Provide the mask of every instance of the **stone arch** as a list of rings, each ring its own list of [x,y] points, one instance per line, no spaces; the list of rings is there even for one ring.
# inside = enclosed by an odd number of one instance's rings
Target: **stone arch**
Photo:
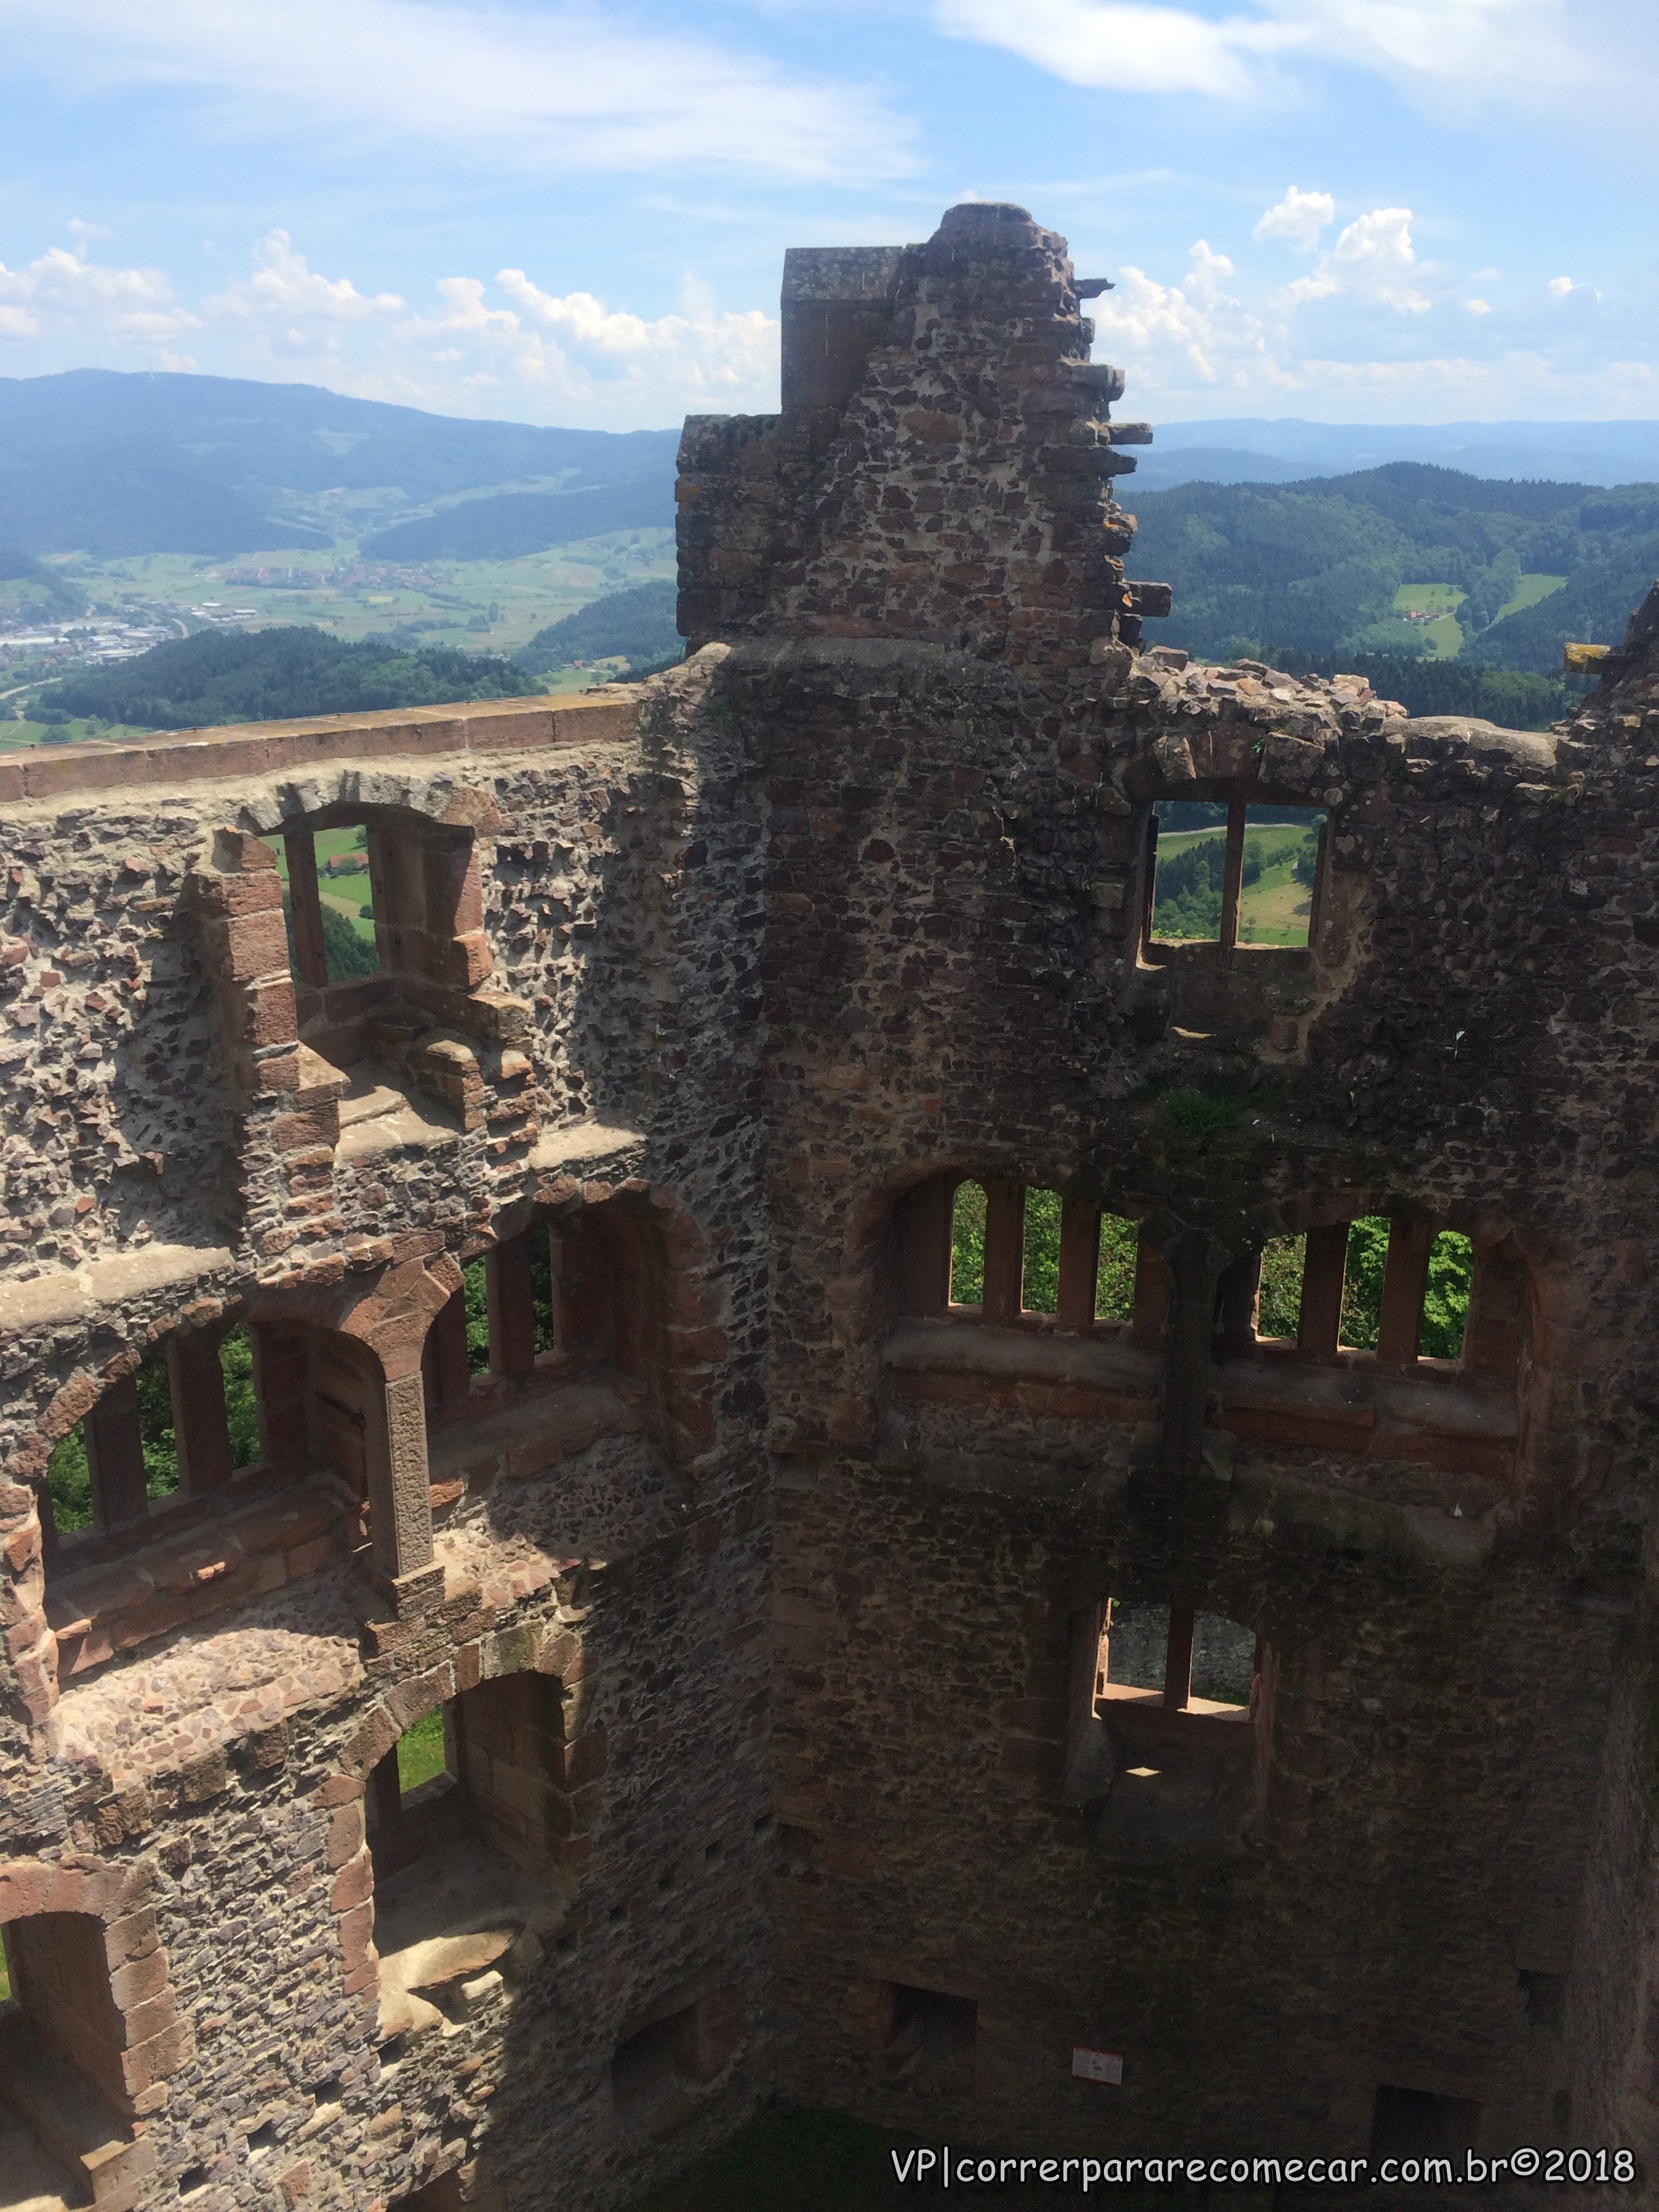
[[[150,1868],[85,1862],[75,1867],[41,1859],[0,1860],[0,1924],[29,1930],[33,1940],[21,1945],[25,2017],[94,2087],[119,2118],[128,2120],[158,2109],[165,2103],[164,2082],[193,2056],[194,2040],[187,2017],[181,2015],[149,1895]],[[149,2167],[141,2161],[131,2166],[131,2179]]]
[[[483,1747],[481,1765],[521,1759],[527,1729],[524,1714],[489,1710],[537,1687],[560,1705],[558,1743],[544,1743],[549,1770],[520,1781],[541,1784],[546,1795],[536,1837],[548,1860],[543,1871],[557,1917],[589,1853],[606,1763],[605,1729],[591,1717],[596,1677],[580,1634],[570,1628],[523,1626],[495,1632],[459,1647],[434,1668],[384,1691],[362,1716],[319,1790],[317,1802],[327,1816],[325,1856],[334,1880],[331,1895],[348,1994],[375,1988],[380,1960],[374,1942],[376,1875],[368,1802],[404,1733],[434,1711],[454,1702],[465,1713],[470,1704],[493,1740]],[[511,1795],[520,1806],[527,1791],[520,1786]],[[470,1790],[470,1773],[457,1779]]]

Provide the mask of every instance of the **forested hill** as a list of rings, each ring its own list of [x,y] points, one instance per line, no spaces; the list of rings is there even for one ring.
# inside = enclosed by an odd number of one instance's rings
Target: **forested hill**
[[[449,417],[304,386],[185,374],[157,375],[87,369],[28,379],[0,378],[0,541],[33,553],[77,550],[104,557],[167,551],[215,555],[289,546],[325,548],[334,534],[314,510],[320,495],[344,491],[392,516],[436,501],[525,486],[576,494],[649,476],[665,487],[653,521],[672,520],[672,480],[678,428],[611,434]]]
[[[45,687],[33,717],[49,724],[86,715],[129,727],[166,730],[535,695],[536,680],[514,662],[447,648],[409,650],[375,641],[349,644],[313,627],[293,626],[246,633],[205,632],[162,644],[127,661],[88,670]]]
[[[1139,521],[1133,573],[1174,586],[1174,613],[1153,634],[1208,659],[1288,648],[1322,657],[1420,651],[1421,633],[1397,613],[1394,597],[1401,586],[1437,581],[1467,595],[1458,610],[1468,655],[1498,667],[1557,673],[1564,641],[1613,643],[1659,572],[1659,486],[1596,487],[1548,482],[1494,481],[1406,461],[1360,473],[1287,484],[1192,484],[1129,500]],[[1566,580],[1534,605],[1502,611],[1526,592],[1524,578],[1534,591]]]

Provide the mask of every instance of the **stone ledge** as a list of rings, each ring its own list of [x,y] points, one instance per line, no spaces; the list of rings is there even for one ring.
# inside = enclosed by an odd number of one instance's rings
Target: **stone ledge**
[[[359,715],[305,719],[165,734],[151,744],[83,752],[69,748],[28,748],[0,764],[0,803],[59,798],[66,793],[183,785],[209,780],[256,777],[331,761],[556,748],[589,742],[631,738],[638,724],[638,690],[620,687],[603,696],[571,698],[556,705],[546,696],[385,710]]]
[[[25,1282],[13,1282],[0,1290],[0,1330],[9,1332],[92,1316],[101,1307],[112,1305],[155,1290],[210,1277],[234,1266],[230,1247],[198,1247],[155,1243],[89,1262],[76,1269],[54,1271]]]

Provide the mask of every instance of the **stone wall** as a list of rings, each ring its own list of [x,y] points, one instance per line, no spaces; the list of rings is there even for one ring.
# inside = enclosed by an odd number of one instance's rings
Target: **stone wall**
[[[1573,721],[1547,736],[1408,718],[1358,680],[1203,668],[1143,641],[1106,483],[1121,461],[1063,244],[1016,210],[957,210],[927,246],[791,260],[783,416],[689,426],[682,493],[686,665],[641,688],[24,760],[0,769],[13,903],[0,1495],[0,1920],[70,1918],[109,1970],[99,2145],[61,2142],[64,2052],[0,2078],[57,2156],[101,2154],[112,2205],[338,2205],[623,2206],[775,2094],[996,2150],[1364,2152],[1392,2091],[1495,2151],[1521,2142],[1624,2142],[1654,2160],[1653,1160],[1659,596]],[[210,1379],[219,1331],[245,1322],[258,1360],[265,1458],[238,1471],[196,1449],[184,1495],[52,1540],[40,1511],[52,1449],[168,1346],[176,1376]],[[1155,806],[1181,797],[1316,807],[1327,821],[1307,948],[1165,945],[1150,926]],[[420,952],[347,1003],[289,970],[273,843],[362,817],[384,853],[440,851],[457,896],[422,908]],[[1309,1291],[1298,1343],[1257,1337],[1255,1268],[1265,1240],[1303,1232],[1327,1302],[1351,1220],[1393,1220],[1378,1351],[1341,1349]],[[1248,1710],[1097,1676],[1105,1601],[1171,1613],[1219,1619],[1254,1658]],[[1440,1228],[1472,1240],[1475,1309],[1461,1361],[1417,1357],[1423,1265]],[[1027,1189],[1062,1195],[1060,1309],[1024,1310],[1018,1226]],[[1090,1240],[1101,1208],[1139,1224],[1134,1316],[1096,1322]],[[987,1188],[986,1291],[952,1304],[944,1237],[960,1181]],[[394,1746],[447,1707],[456,1784],[400,1790]],[[463,1271],[486,1261],[490,1368],[469,1335]],[[1076,2046],[1121,2057],[1121,2084],[1075,2076]]]

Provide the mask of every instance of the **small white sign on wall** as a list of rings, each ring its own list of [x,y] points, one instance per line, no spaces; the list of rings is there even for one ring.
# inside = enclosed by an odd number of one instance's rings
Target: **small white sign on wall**
[[[1105,2084],[1121,2085],[1123,2079],[1123,2059],[1121,2055],[1085,2047],[1073,2047],[1072,2057],[1072,2074],[1076,2077]]]

